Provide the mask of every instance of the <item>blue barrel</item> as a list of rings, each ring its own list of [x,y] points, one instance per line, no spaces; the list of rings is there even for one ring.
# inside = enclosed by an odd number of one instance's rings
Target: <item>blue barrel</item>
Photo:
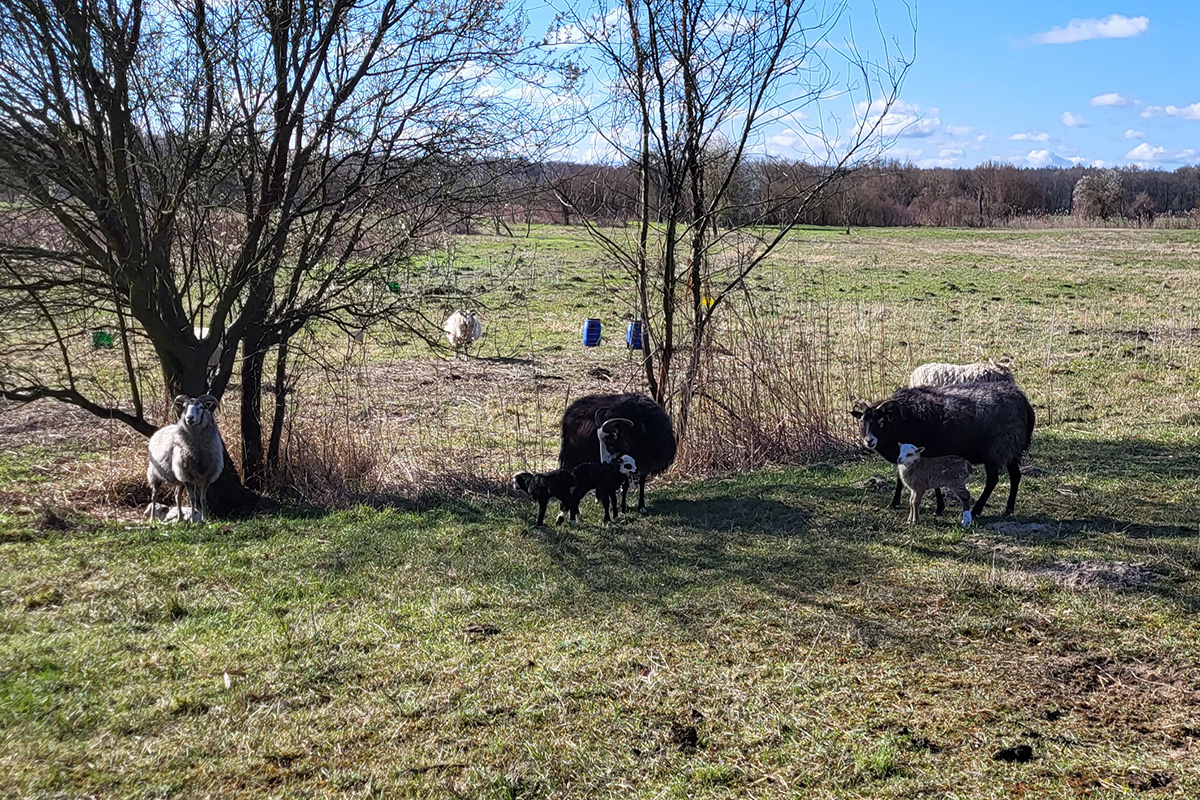
[[[584,322],[582,328],[582,342],[585,347],[596,347],[600,343],[602,326],[599,318],[587,318]]]
[[[643,346],[642,324],[640,320],[635,320],[628,323],[626,329],[626,338],[627,348],[631,350],[642,350]]]

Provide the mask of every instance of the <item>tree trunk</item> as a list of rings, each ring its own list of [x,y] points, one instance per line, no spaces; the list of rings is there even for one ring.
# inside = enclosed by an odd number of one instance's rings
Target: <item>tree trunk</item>
[[[241,400],[240,416],[241,428],[243,468],[246,485],[253,490],[262,491],[267,473],[263,447],[263,432],[261,420],[262,375],[265,358],[264,338],[257,326],[252,326],[247,332],[243,345]]]
[[[288,345],[286,341],[279,345],[277,353],[274,392],[274,409],[270,436],[267,453],[267,464],[271,474],[278,475],[280,464],[281,441],[283,432],[286,412],[287,374]]]

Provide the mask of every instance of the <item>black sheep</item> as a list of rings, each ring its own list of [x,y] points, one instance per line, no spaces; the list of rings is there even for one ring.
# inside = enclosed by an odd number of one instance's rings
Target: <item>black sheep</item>
[[[869,406],[859,401],[851,413],[861,420],[862,443],[892,463],[896,463],[902,442],[924,448],[927,457],[959,456],[974,464],[984,464],[986,473],[985,487],[974,505],[973,516],[979,516],[998,480],[1000,467],[1006,467],[1010,480],[1010,490],[1005,514],[1013,514],[1020,478],[1019,465],[1022,453],[1029,448],[1035,421],[1034,410],[1016,384],[1000,382],[956,384],[898,389],[890,398]]]
[[[645,483],[647,478],[664,472],[675,459],[677,444],[671,420],[662,407],[644,394],[628,393],[589,395],[575,400],[565,411],[562,420],[562,443],[559,456],[560,468],[572,469],[583,463],[607,461],[618,455],[630,455],[637,463],[639,492],[638,511],[645,514]]]
[[[627,485],[630,478],[637,473],[636,461],[630,456],[622,455],[609,462],[587,462],[577,465],[572,471],[576,484],[570,508],[565,509],[570,515],[572,521],[578,519],[580,502],[590,492],[595,491],[597,498],[604,510],[604,522],[617,519],[619,515],[617,496],[618,490]]]
[[[573,505],[577,507],[577,502],[573,497],[576,484],[575,478],[570,471],[560,469],[542,474],[526,472],[517,473],[513,478],[513,487],[527,494],[539,503],[539,512],[536,524],[543,525],[548,502],[552,499],[558,499],[564,512]]]

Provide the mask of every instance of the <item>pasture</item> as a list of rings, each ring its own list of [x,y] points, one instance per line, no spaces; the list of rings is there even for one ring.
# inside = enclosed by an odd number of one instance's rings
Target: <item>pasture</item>
[[[297,505],[246,521],[148,528],[138,517],[145,444],[136,437],[52,405],[3,409],[0,430],[0,795],[26,797],[769,797],[823,798],[1198,797],[1200,788],[1200,233],[1162,230],[874,230],[797,232],[720,324],[732,341],[712,393],[762,392],[760,417],[712,421],[710,434],[648,491],[651,514],[604,526],[591,499],[579,528],[531,527],[536,506],[505,487],[514,470],[550,468],[557,452],[557,420],[568,399],[589,391],[638,388],[636,363],[616,341],[623,322],[622,282],[578,229],[537,228],[527,237],[465,236],[446,244],[406,286],[439,321],[449,292],[475,299],[488,330],[471,361],[454,361],[397,332],[371,331],[361,344],[329,331],[314,331],[288,457]],[[970,529],[926,511],[916,527],[888,506],[895,471],[850,449],[850,399],[885,397],[919,362],[1008,356],[1039,417],[1014,520],[1001,520],[1002,490]],[[591,352],[578,346],[584,316],[604,318],[607,343]],[[830,438],[808,441],[800,411],[827,418]]]

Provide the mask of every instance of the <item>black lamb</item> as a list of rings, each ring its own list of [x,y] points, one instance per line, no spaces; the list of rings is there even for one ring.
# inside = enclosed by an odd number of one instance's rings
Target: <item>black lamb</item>
[[[1011,481],[1005,514],[1013,514],[1021,476],[1019,466],[1022,453],[1030,447],[1035,420],[1034,409],[1014,382],[953,384],[899,389],[889,398],[869,406],[861,402],[855,404],[852,414],[861,420],[861,436],[864,444],[892,463],[897,463],[902,442],[924,448],[927,457],[959,456],[974,464],[984,464],[986,473],[985,485],[972,510],[974,516],[980,515],[998,480],[1000,467],[1006,467]]]
[[[544,519],[548,503],[552,499],[558,499],[564,514],[570,507],[577,507],[578,501],[574,499],[576,480],[570,471],[560,469],[541,474],[526,472],[517,473],[513,478],[513,488],[524,492],[539,503],[539,512],[536,525],[544,525]]]
[[[639,492],[638,511],[645,514],[645,483],[647,478],[664,472],[675,459],[677,445],[672,423],[664,409],[647,396],[635,393],[589,395],[578,399],[569,405],[562,418],[562,442],[559,459],[561,469],[573,469],[582,463],[611,461],[617,455],[630,455],[637,463]]]

